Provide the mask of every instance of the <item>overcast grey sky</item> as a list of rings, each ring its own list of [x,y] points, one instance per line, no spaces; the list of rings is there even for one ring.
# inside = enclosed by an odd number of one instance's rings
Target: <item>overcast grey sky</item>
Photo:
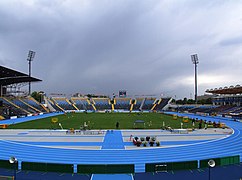
[[[120,90],[127,90],[128,95],[147,95],[152,94],[176,97],[180,98],[194,96],[194,66],[189,55],[197,53],[199,58],[198,73],[198,89],[199,95],[203,95],[206,89],[241,84],[242,68],[242,0],[0,0],[0,64],[7,67],[23,72],[28,73],[27,55],[29,50],[37,51],[32,66],[32,76],[42,79],[42,83],[33,83],[32,90],[41,90],[47,93],[61,93],[70,94],[78,92],[83,93],[111,94]]]

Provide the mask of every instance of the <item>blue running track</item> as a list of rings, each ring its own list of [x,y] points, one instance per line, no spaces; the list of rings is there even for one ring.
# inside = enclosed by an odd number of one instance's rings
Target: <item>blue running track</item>
[[[73,164],[135,164],[135,172],[144,172],[144,167],[145,163],[172,162],[185,161],[198,160],[221,157],[228,156],[240,155],[240,161],[242,161],[242,123],[226,119],[209,117],[205,117],[190,115],[189,116],[201,119],[224,122],[234,130],[234,133],[226,138],[205,141],[178,146],[163,148],[141,148],[126,150],[124,148],[125,144],[122,139],[121,131],[115,130],[112,132],[106,133],[104,142],[102,144],[102,149],[94,150],[67,149],[43,147],[27,143],[27,144],[4,140],[0,140],[0,159],[7,160],[12,156],[14,156],[20,161],[33,162]]]

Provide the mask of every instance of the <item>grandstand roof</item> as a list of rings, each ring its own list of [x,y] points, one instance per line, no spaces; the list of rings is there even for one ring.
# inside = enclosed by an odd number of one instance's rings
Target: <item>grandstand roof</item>
[[[238,85],[237,84],[234,88],[234,86],[226,87],[226,86],[222,88],[223,87],[212,89],[207,89],[206,91],[207,93],[220,94],[242,94],[242,86]]]
[[[31,77],[28,75],[11,69],[1,66],[0,67],[0,85],[5,86],[5,85],[9,85],[17,83],[30,82],[35,82],[42,81],[42,80],[35,78]]]

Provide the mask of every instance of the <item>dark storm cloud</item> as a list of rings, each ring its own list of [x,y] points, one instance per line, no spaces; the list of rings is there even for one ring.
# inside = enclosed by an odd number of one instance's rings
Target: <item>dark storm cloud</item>
[[[188,97],[193,90],[193,66],[190,59],[190,54],[199,53],[199,93],[203,94],[206,88],[227,85],[231,83],[239,84],[241,72],[233,60],[236,59],[236,64],[241,64],[241,42],[233,37],[241,37],[242,23],[240,10],[242,6],[239,1],[171,1],[166,0],[138,1],[118,0],[112,1],[102,0],[98,1],[86,0],[77,1],[63,0],[49,1],[45,0],[17,1],[6,1],[0,1],[0,64],[27,73],[28,69],[26,60],[29,49],[36,51],[36,56],[32,64],[33,76],[40,78],[43,82],[34,84],[33,89],[42,90],[48,93],[57,92],[69,94],[77,92],[88,93],[111,94],[125,88],[129,94],[162,94],[172,96]],[[234,44],[233,48],[225,45]]]

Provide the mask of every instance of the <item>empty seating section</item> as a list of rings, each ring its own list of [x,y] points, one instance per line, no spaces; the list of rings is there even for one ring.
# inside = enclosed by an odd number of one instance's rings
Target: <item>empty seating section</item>
[[[129,112],[130,108],[130,100],[132,99],[128,98],[116,98],[115,101],[116,99],[115,109],[117,109],[128,110]]]
[[[195,105],[183,105],[181,106],[177,106],[176,110],[178,111],[185,112],[183,111],[188,111],[196,107]]]
[[[95,106],[97,110],[102,110],[100,111],[105,110],[110,110],[112,109],[111,104],[109,98],[92,98],[92,100],[94,104],[94,106]]]
[[[39,103],[34,99],[31,97],[27,97],[25,98],[21,98],[21,100],[25,102],[31,106],[35,108],[41,112],[48,112],[39,104],[41,103]]]
[[[154,98],[145,98],[144,105],[143,103],[142,110],[151,110],[151,108],[152,108],[154,104],[156,99]]]
[[[237,113],[237,114],[242,112],[242,107],[238,106],[226,105],[180,105],[175,108],[175,110],[181,112],[198,113],[204,113],[212,115],[216,114],[219,115],[226,115],[232,113]]]
[[[25,110],[31,113],[39,113],[39,111],[37,111],[29,105],[21,100],[20,98],[10,98],[9,100],[16,105]]]
[[[136,111],[141,109],[142,102],[144,101],[144,98],[136,98],[135,101],[135,103],[133,107],[133,111]]]
[[[75,106],[80,110],[91,110],[90,104],[88,103],[88,99],[87,98],[73,97],[71,99],[73,103],[74,101]]]
[[[196,112],[205,113],[209,113],[207,114],[215,112],[215,109],[219,106],[207,105],[182,105],[184,106],[180,106],[175,109],[181,112],[187,112],[185,111],[192,113],[198,113]]]
[[[200,106],[199,107],[197,110],[198,112],[205,113],[211,113],[215,110],[214,109],[218,107],[218,106],[204,105]]]
[[[95,111],[96,109],[94,105],[94,103],[92,99],[86,98],[87,103],[86,106],[87,110],[90,111]]]
[[[59,106],[63,109],[66,110],[76,110],[72,104],[64,97],[52,97],[52,100]]]
[[[213,112],[216,112],[218,114],[225,114],[229,112],[230,112],[230,110],[234,108],[234,106],[228,105],[221,105],[223,106],[218,106],[218,107],[213,109]]]
[[[198,106],[199,107],[195,107],[189,110],[190,113],[203,112],[204,112],[205,108],[201,108]]]

